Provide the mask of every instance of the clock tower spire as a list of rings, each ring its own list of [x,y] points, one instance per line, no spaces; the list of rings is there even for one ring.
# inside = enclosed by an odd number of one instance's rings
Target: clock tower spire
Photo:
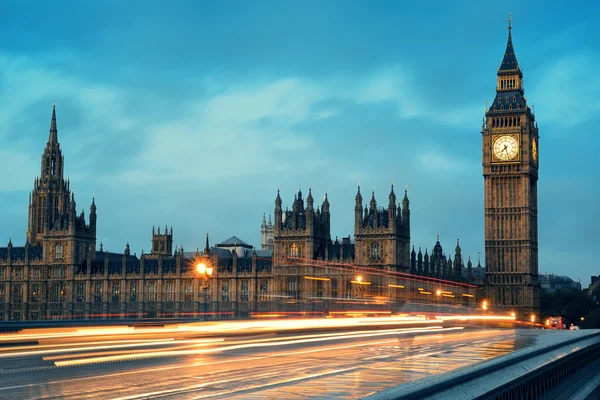
[[[497,72],[496,97],[486,112],[482,133],[482,158],[484,182],[486,285],[490,302],[497,308],[520,313],[528,318],[529,314],[538,312],[539,304],[537,211],[538,149],[538,130],[534,115],[529,106],[524,92],[523,75],[517,60],[512,41],[512,19],[509,13],[508,26],[508,39],[503,59]]]

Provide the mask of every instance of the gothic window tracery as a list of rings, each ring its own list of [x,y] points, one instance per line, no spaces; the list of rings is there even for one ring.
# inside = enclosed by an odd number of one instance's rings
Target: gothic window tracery
[[[379,259],[381,255],[381,251],[380,244],[376,242],[377,243],[372,243],[370,247],[370,253],[369,255],[371,259],[375,260]]]
[[[63,257],[63,246],[61,243],[57,243],[55,247],[55,259],[62,259]]]
[[[299,255],[299,248],[297,244],[296,243],[292,243],[290,247],[290,256],[294,257],[298,257]]]

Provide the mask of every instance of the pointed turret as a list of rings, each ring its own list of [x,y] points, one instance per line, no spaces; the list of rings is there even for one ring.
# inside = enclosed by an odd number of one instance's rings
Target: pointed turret
[[[471,282],[473,278],[472,263],[469,256],[467,264],[467,279],[470,283]]]
[[[362,206],[363,200],[360,190],[360,186],[359,184],[357,191],[357,193],[355,197],[355,233],[363,224]]]
[[[94,232],[96,229],[97,217],[95,201],[95,197],[92,197],[92,202],[90,206],[90,227]]]
[[[49,138],[48,143],[53,144],[58,144],[57,133],[56,113],[55,108],[55,102],[53,105],[51,121],[49,134]]]
[[[310,187],[309,188],[309,193],[307,199],[307,206],[306,210],[310,212],[312,212],[314,209],[314,199],[312,195],[312,191]],[[301,193],[299,193],[299,198],[301,198]]]
[[[405,237],[410,237],[410,213],[409,202],[410,204],[407,194],[407,190],[405,187],[405,194],[402,203],[402,225],[404,232]]]
[[[414,274],[416,271],[416,254],[414,246],[414,243],[412,249],[411,254],[410,273]]]
[[[205,247],[204,250],[203,255],[210,256],[209,236],[209,235],[207,232],[206,237]]]
[[[262,229],[266,228],[267,224],[266,223],[266,217],[265,213],[263,213],[262,224],[261,223],[261,228],[264,228]]]
[[[461,277],[462,273],[462,263],[461,248],[459,244],[459,240],[457,237],[457,244],[455,250],[454,267],[453,274],[458,281]]]
[[[512,18],[509,14],[508,25],[508,39],[506,48],[504,56],[501,64],[499,68],[499,72],[502,71],[515,71],[519,68],[512,41]]]
[[[124,250],[124,255],[126,256],[130,256],[130,247],[129,242],[127,242]]]
[[[388,216],[389,224],[391,225],[395,224],[396,216],[396,196],[394,192],[394,187],[392,183],[391,188],[391,190],[389,196],[388,212]]]
[[[376,199],[375,201],[374,191],[372,191],[372,197],[370,203],[370,209],[372,210],[376,210],[377,204]]]
[[[421,247],[419,247],[419,250],[417,258],[417,272],[418,274],[422,274],[423,272],[423,255],[421,251]],[[427,250],[425,253],[426,255],[427,260],[428,260]]]
[[[330,204],[328,198],[328,194],[326,191],[322,205],[322,212],[325,213],[329,213],[330,208]]]

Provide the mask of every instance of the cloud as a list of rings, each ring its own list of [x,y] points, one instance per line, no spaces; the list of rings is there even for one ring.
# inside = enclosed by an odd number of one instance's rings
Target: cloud
[[[438,124],[448,126],[460,126],[476,120],[483,115],[483,107],[476,104],[458,104],[454,102],[447,104],[442,104],[436,97],[429,97],[423,93],[419,86],[419,78],[412,72],[399,66],[381,70],[374,73],[364,81],[358,91],[356,99],[357,103],[372,103],[391,102],[397,106],[397,117],[401,119],[420,118],[432,121]]]
[[[448,156],[436,151],[427,150],[427,151],[420,155],[418,159],[420,167],[427,171],[430,171],[438,173],[442,171],[445,173],[454,173],[466,170],[467,169],[472,167],[460,159],[448,157]]]
[[[0,171],[5,171],[2,175],[2,184],[0,187],[0,191],[22,191],[31,190],[33,179],[39,171],[37,163],[38,157],[32,157],[29,153],[17,150],[11,150],[0,148]]]
[[[539,120],[546,124],[556,124],[564,126],[571,126],[590,121],[596,118],[600,109],[600,99],[597,95],[600,91],[600,82],[597,78],[600,73],[600,58],[597,54],[586,51],[580,51],[559,58],[551,62],[539,72],[540,76],[539,83],[531,92],[532,98],[538,99],[541,104],[535,111]]]

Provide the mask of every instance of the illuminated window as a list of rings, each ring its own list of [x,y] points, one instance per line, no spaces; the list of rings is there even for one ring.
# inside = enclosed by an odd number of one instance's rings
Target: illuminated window
[[[120,302],[120,283],[113,283],[112,288],[112,303],[115,304]]]
[[[31,301],[34,302],[39,302],[40,300],[40,285],[38,284],[32,284],[31,287]]]
[[[293,242],[290,248],[290,256],[294,257],[298,257],[299,255],[299,249],[297,244]]]
[[[137,282],[131,282],[130,285],[130,302],[137,302]]]

